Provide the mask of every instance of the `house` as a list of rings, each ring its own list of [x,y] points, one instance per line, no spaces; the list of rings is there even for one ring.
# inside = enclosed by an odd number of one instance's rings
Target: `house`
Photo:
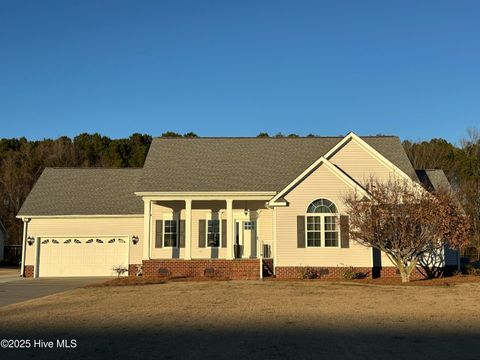
[[[23,265],[21,274],[30,277],[65,276],[110,276],[113,267],[124,266],[130,275],[221,276],[239,279],[260,278],[263,270],[273,272],[278,278],[295,278],[307,267],[319,268],[323,276],[336,277],[347,267],[352,266],[362,271],[393,276],[396,272],[385,256],[359,244],[348,236],[348,220],[342,200],[345,193],[354,190],[367,195],[367,180],[373,176],[385,180],[394,175],[416,182],[418,178],[398,138],[389,136],[360,137],[352,133],[344,137],[294,138],[159,138],[152,141],[143,169],[69,168],[46,168],[17,215],[24,223]]]

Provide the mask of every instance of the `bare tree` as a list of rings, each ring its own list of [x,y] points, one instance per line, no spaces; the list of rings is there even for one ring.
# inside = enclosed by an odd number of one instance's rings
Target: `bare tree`
[[[434,252],[441,252],[446,244],[453,248],[457,248],[467,242],[470,234],[470,228],[468,220],[459,207],[452,194],[446,192],[430,193],[411,181],[394,178],[388,181],[369,180],[370,198],[362,198],[356,193],[348,193],[344,199],[350,219],[350,235],[362,244],[380,250],[385,253],[400,273],[403,282],[408,282],[412,272],[420,263],[423,258]]]
[[[480,131],[475,128],[471,128],[467,130],[467,136],[460,141],[463,152],[467,155],[469,160],[466,163],[466,173],[459,186],[463,208],[470,219],[473,232],[471,239],[466,249],[472,257],[471,249],[475,251],[476,262],[480,260]]]

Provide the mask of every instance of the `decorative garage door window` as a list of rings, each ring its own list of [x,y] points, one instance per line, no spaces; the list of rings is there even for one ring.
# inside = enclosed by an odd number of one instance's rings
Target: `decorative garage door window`
[[[45,239],[42,239],[41,244],[45,245],[50,243],[53,244],[61,244],[59,243],[66,244],[92,244],[96,243],[101,244],[107,243],[105,244],[115,244],[113,243],[125,244],[126,240],[122,238],[114,238],[106,239],[96,238],[95,240],[92,238],[87,239],[83,241],[77,238],[74,239],[70,238],[47,239],[49,238]]]

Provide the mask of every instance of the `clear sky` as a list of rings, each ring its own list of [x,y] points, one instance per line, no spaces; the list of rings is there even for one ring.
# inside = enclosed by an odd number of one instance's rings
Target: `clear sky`
[[[196,1],[48,0],[0,0],[0,137],[26,136],[31,139],[75,135],[81,132],[98,132],[113,137],[123,137],[135,132],[158,135],[167,130],[182,132],[193,131],[203,136],[254,136],[260,132],[332,135],[344,134],[351,130],[360,135],[395,134],[404,139],[427,139],[440,136],[456,142],[469,126],[480,127],[480,1],[365,1],[282,1],[240,0]]]

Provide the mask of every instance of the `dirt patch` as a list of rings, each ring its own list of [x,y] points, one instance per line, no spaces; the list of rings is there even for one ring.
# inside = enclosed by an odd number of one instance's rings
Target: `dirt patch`
[[[0,333],[11,338],[75,339],[79,345],[76,349],[62,350],[69,359],[92,358],[146,358],[153,357],[165,359],[212,358],[245,359],[257,358],[278,359],[292,358],[301,359],[321,358],[350,359],[426,359],[479,358],[478,341],[480,337],[480,283],[459,283],[454,286],[376,286],[364,281],[336,283],[320,281],[167,281],[149,286],[111,286],[82,288],[18,304],[0,308]],[[34,354],[38,358],[51,358],[51,352],[30,351],[15,352],[15,358]]]

